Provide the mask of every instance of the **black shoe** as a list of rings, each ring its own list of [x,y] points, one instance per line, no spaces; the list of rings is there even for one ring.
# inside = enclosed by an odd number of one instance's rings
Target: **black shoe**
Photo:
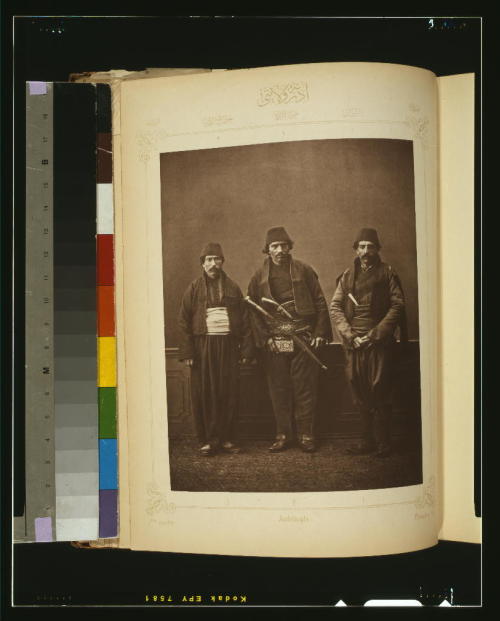
[[[268,451],[272,453],[282,452],[288,448],[289,444],[286,439],[287,438],[277,438],[275,442],[269,447]]]
[[[365,442],[361,443],[347,449],[347,453],[351,455],[363,455],[373,453],[376,449],[375,445]]]
[[[215,455],[216,451],[216,447],[215,446],[208,443],[199,449],[199,453],[204,456],[211,456]]]
[[[316,451],[316,445],[313,439],[314,438],[307,437],[303,437],[303,438],[299,440],[299,445],[302,451],[307,453],[311,453]]]
[[[234,454],[238,454],[241,452],[241,448],[235,444],[229,441],[222,443],[222,450],[227,453]]]

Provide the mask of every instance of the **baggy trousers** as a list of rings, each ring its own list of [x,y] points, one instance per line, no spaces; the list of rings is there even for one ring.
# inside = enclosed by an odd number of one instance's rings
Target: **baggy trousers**
[[[233,440],[235,419],[237,414],[239,386],[239,349],[237,339],[230,335],[203,335],[195,337],[194,345],[195,349],[194,361],[191,373],[191,391],[193,415],[198,439],[201,443],[217,444]]]
[[[276,434],[291,438],[294,434],[294,426],[298,436],[308,436],[314,438],[315,432],[315,417],[318,397],[319,377],[319,366],[303,351],[296,348],[293,353],[273,353],[266,350],[264,354],[264,362],[271,399],[276,422]]]
[[[374,444],[380,447],[386,447],[390,445],[391,401],[393,370],[393,344],[374,344],[368,348],[347,351],[347,375],[355,404],[359,407],[361,417],[362,433],[363,440],[369,444]]]

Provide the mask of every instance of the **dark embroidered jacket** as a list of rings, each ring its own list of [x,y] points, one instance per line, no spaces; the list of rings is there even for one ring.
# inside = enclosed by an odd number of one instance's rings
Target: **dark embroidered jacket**
[[[401,342],[407,341],[407,328],[404,296],[400,280],[393,268],[380,260],[371,268],[377,271],[372,293],[370,310],[372,318],[377,322],[373,329],[368,332],[368,336],[375,342],[383,342],[393,340],[395,332],[399,325]],[[360,268],[360,261],[357,257],[354,262],[354,269],[348,268],[337,278],[337,287],[330,306],[330,315],[345,348],[352,350],[354,335],[351,328],[351,324],[354,314],[354,303],[349,297],[349,293],[353,294],[356,273]]]
[[[179,360],[194,358],[194,336],[207,334],[206,316],[207,302],[207,288],[206,277],[203,275],[191,283],[183,296],[179,316],[179,323],[182,337],[180,345]],[[223,295],[220,305],[227,308],[230,329],[230,333],[240,341],[241,356],[248,359],[253,357],[253,344],[247,306],[243,299],[242,293],[238,285],[223,272],[221,274]]]
[[[300,261],[290,258],[290,271],[296,312],[300,317],[308,319],[313,328],[312,336],[325,338],[330,341],[332,335],[327,304],[316,273],[312,267]],[[263,266],[256,271],[249,284],[248,295],[253,301],[260,305],[263,297],[272,298],[269,282],[270,263],[271,259],[267,257]],[[265,322],[253,310],[250,314],[255,343],[257,347],[263,347],[269,336],[269,332]]]

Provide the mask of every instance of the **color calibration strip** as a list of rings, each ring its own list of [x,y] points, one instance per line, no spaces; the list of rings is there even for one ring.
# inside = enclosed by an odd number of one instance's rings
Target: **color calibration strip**
[[[90,540],[117,535],[116,353],[114,298],[113,219],[111,161],[111,100],[109,87],[105,85],[30,82],[26,91],[26,221],[25,366],[25,515],[16,519],[16,539],[25,541]]]
[[[54,377],[55,381],[56,533],[57,540],[92,540],[98,537],[99,514],[98,393],[96,379],[98,368],[96,336],[97,321],[96,270],[96,95],[93,85],[54,83],[53,131],[54,151],[54,188]]]
[[[110,88],[104,85],[35,82],[27,84],[26,97],[26,322],[25,457],[26,496],[24,516],[16,521],[16,537],[26,541],[79,540],[115,537],[118,530],[117,500],[118,494],[116,412],[116,345],[114,300],[113,219]]]
[[[114,251],[114,225],[112,171],[112,145],[110,88],[106,85],[97,85],[97,258],[98,376],[99,408],[99,538],[108,538],[118,536],[118,473],[116,415],[116,357]]]

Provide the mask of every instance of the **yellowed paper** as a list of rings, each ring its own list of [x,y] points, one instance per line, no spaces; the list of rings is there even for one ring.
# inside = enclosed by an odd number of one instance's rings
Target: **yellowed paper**
[[[122,189],[121,146],[120,91],[122,80],[158,77],[168,77],[173,75],[197,73],[205,70],[187,69],[154,69],[143,72],[132,73],[121,71],[107,72],[103,74],[93,74],[86,79],[93,82],[101,80],[110,84],[112,96],[113,160],[113,174],[115,250],[115,293],[116,327],[117,383],[117,399],[119,462],[119,546],[123,548],[130,548],[130,527],[129,506],[130,508],[128,469],[128,419],[126,381],[126,362],[125,343],[126,337],[124,319],[124,295],[126,284],[124,279],[123,258],[124,241],[123,236]]]
[[[115,302],[116,324],[117,374],[117,423],[118,455],[119,523],[119,546],[128,548],[130,544],[130,528],[129,507],[130,503],[128,475],[128,434],[126,388],[125,384],[126,374],[125,338],[124,319],[124,297],[123,244],[123,219],[121,207],[121,139],[120,126],[115,110],[119,109],[119,83],[112,89],[113,99],[113,192],[114,196],[115,268]]]
[[[474,74],[438,77],[439,102],[440,178],[440,263],[441,267],[440,332],[442,403],[443,414],[442,433],[443,523],[439,538],[448,540],[479,543],[481,539],[481,520],[475,516],[474,507],[474,206]]]
[[[126,81],[121,84],[121,249],[123,296],[123,360],[117,371],[125,393],[128,448],[120,457],[120,477],[128,479],[130,528],[129,541],[132,549],[220,554],[318,557],[393,554],[434,546],[441,521],[437,491],[439,440],[437,433],[438,391],[437,338],[437,91],[435,75],[424,70],[388,64],[340,63],[279,67],[150,80]],[[183,492],[171,491],[168,456],[160,196],[160,153],[265,143],[338,138],[377,138],[413,140],[417,239],[423,459],[423,484],[408,487],[340,492],[288,493]],[[303,83],[307,96],[302,103],[258,105],[271,85]],[[128,473],[122,474],[125,457]]]

